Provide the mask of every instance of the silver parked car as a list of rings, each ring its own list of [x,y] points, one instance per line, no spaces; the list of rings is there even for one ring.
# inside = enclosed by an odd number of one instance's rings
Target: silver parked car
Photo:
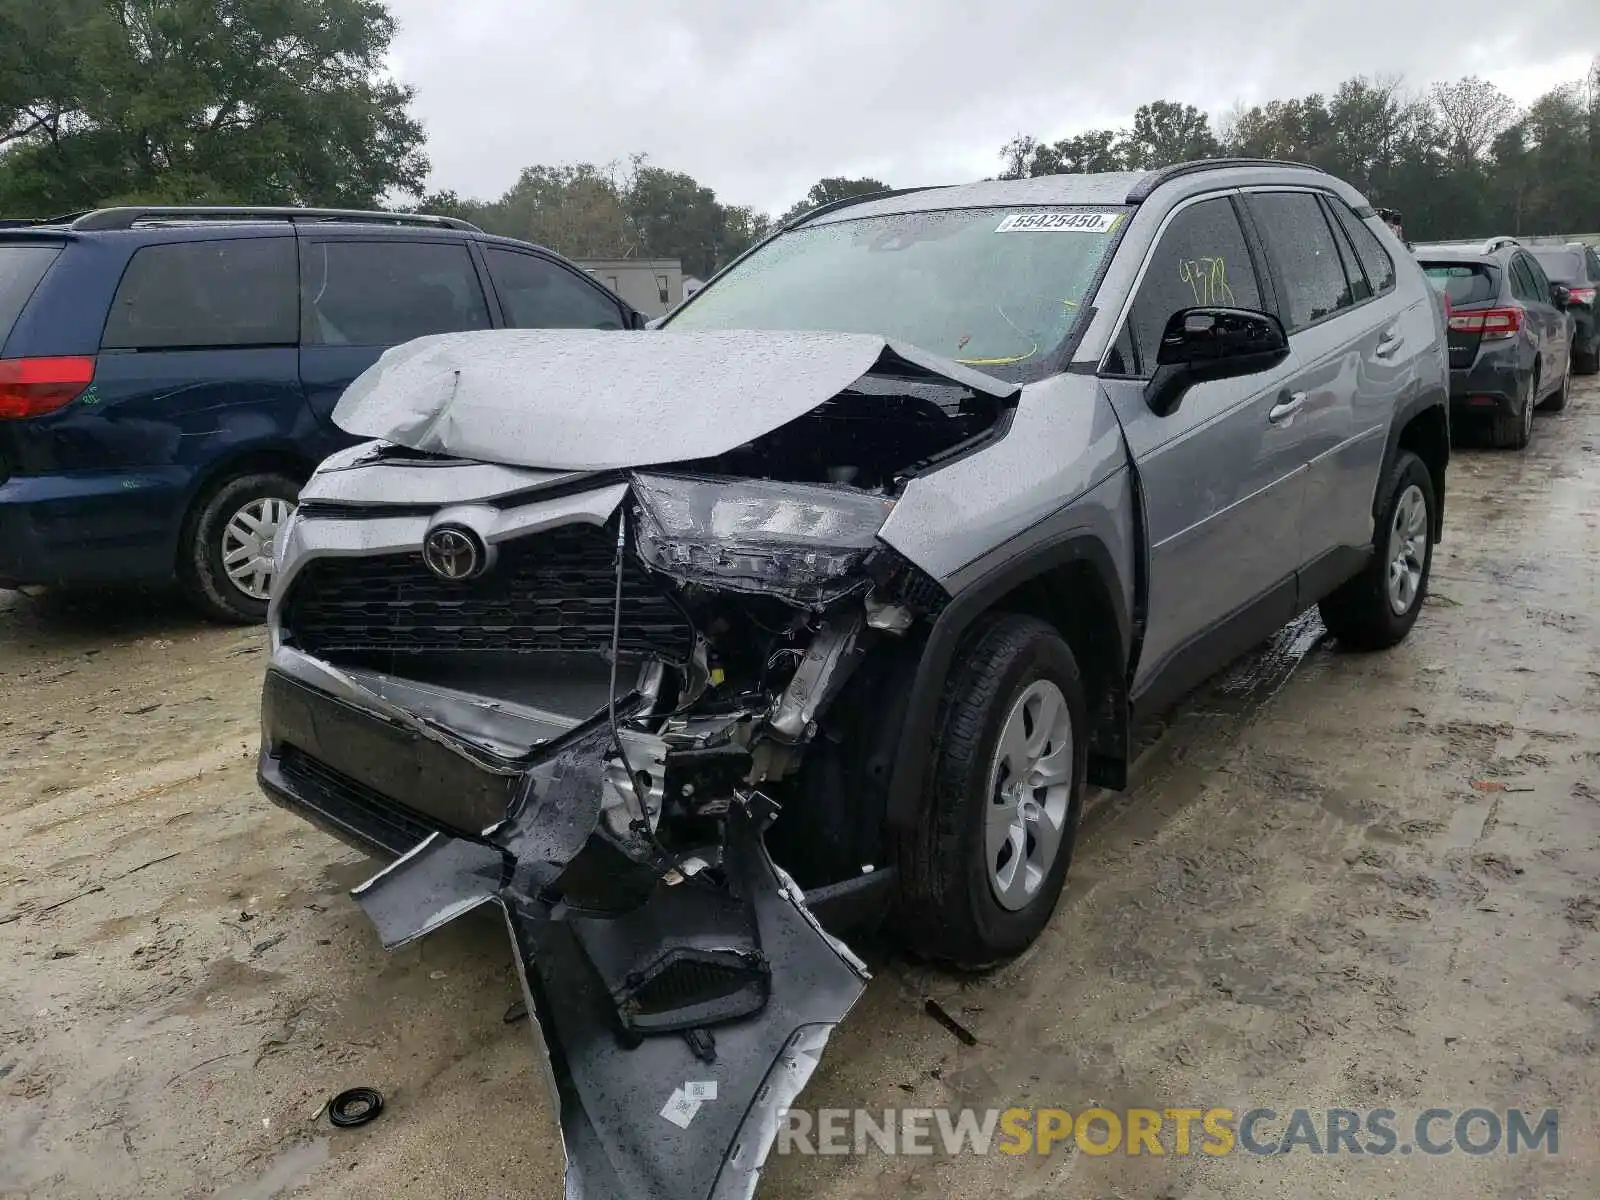
[[[906,945],[962,968],[1017,955],[1045,928],[1063,886],[1086,785],[1125,785],[1131,729],[1314,603],[1341,644],[1378,650],[1404,639],[1419,614],[1440,529],[1450,441],[1444,303],[1357,191],[1309,167],[1222,160],[1145,173],[1053,177],[887,194],[809,213],[732,265],[652,332],[490,331],[427,337],[387,352],[340,400],[335,422],[373,442],[324,462],[279,538],[259,777],[273,799],[395,863],[356,892],[386,945],[400,945],[486,903],[503,909],[549,1063],[567,1148],[567,1196],[748,1197],[777,1126],[867,976],[838,933],[884,912]]]

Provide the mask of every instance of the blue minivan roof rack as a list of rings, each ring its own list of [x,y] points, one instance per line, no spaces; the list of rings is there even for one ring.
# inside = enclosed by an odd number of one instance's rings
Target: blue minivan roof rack
[[[293,223],[352,222],[443,228],[482,233],[477,226],[458,218],[428,214],[287,206],[121,206],[94,210],[74,217],[68,227],[76,232],[128,230],[145,223],[204,221],[288,221]]]

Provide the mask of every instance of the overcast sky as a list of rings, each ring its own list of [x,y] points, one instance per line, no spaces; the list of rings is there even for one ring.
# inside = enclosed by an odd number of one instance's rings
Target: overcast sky
[[[1523,103],[1562,81],[1581,77],[1600,46],[1600,0],[1295,0],[1280,7],[1187,0],[975,0],[820,0],[783,4],[728,0],[388,0],[401,26],[394,48],[395,72],[417,89],[416,111],[427,128],[434,186],[490,199],[505,191],[525,164],[617,160],[636,150],[713,188],[723,202],[781,211],[822,175],[871,175],[896,186],[971,180],[997,172],[999,147],[1018,131],[1052,140],[1087,128],[1123,125],[1140,102],[1161,98],[1191,103],[1218,116],[1235,106],[1330,89],[1354,74],[1400,74],[1410,87],[1473,73],[1492,79]]]

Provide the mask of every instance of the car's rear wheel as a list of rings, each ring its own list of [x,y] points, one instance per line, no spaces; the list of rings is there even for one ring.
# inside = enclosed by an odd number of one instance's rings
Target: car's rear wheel
[[[214,620],[239,624],[258,623],[265,619],[274,569],[272,552],[277,530],[293,511],[299,488],[293,478],[274,472],[258,472],[227,479],[211,489],[196,506],[185,526],[179,552],[179,576],[188,597],[203,613]]]
[[[1422,460],[1409,451],[1400,452],[1384,484],[1384,503],[1375,530],[1373,552],[1366,568],[1322,601],[1319,608],[1325,625],[1344,647],[1360,650],[1383,650],[1402,642],[1415,623],[1426,594],[1431,565],[1432,536],[1435,525],[1436,501],[1432,478]]]
[[[1033,617],[998,613],[984,620],[968,639],[944,689],[932,747],[927,809],[922,823],[901,848],[902,895],[895,922],[906,941],[919,953],[967,969],[982,969],[1017,955],[1035,940],[1050,919],[1067,875],[1081,806],[1087,759],[1086,707],[1081,675],[1071,650],[1051,626]]]
[[[1535,372],[1523,385],[1516,403],[1511,412],[1494,415],[1491,432],[1493,444],[1499,448],[1520,450],[1526,447],[1531,439],[1538,382],[1538,377]]]
[[[1580,375],[1589,375],[1600,374],[1600,333],[1597,333],[1593,343],[1588,349],[1575,351],[1573,358],[1573,371]]]

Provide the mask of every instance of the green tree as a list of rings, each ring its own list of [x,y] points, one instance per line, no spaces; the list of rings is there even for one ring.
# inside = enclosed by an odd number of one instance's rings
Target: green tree
[[[1281,98],[1234,111],[1213,135],[1208,119],[1192,107],[1161,99],[1139,107],[1128,130],[1092,130],[1050,144],[1023,133],[1001,147],[1002,179],[1066,172],[1148,168],[1209,153],[1305,162],[1349,180],[1377,204],[1402,210],[1409,236],[1418,241],[1478,237],[1504,232],[1527,235],[1593,232],[1598,227],[1594,197],[1600,194],[1600,58],[1596,58],[1585,79],[1552,90],[1523,111],[1493,85],[1473,77],[1435,84],[1422,93],[1406,93],[1399,81],[1359,77],[1345,81],[1333,93]]]
[[[372,206],[389,193],[419,191],[427,171],[422,128],[407,112],[413,92],[389,79],[382,68],[395,28],[379,0],[53,0],[0,0],[0,212],[50,214],[112,202],[252,202]]]
[[[724,232],[724,212],[712,189],[703,186],[689,175],[652,166],[641,155],[634,158],[632,172],[622,195],[637,252],[652,258],[679,258],[686,273],[704,278],[716,267]]]
[[[665,257],[681,259],[685,272],[704,278],[768,232],[770,219],[750,208],[722,206],[713,191],[686,174],[654,167],[643,154],[631,156],[627,164],[534,165],[523,169],[514,185],[494,201],[465,198],[452,191],[437,191],[422,198],[421,210],[465,219],[492,233],[532,241],[573,258]]]
[[[1142,105],[1135,112],[1131,130],[1122,136],[1122,160],[1132,169],[1153,169],[1188,161],[1216,157],[1222,149],[1211,129],[1208,115],[1193,106],[1162,100]]]

